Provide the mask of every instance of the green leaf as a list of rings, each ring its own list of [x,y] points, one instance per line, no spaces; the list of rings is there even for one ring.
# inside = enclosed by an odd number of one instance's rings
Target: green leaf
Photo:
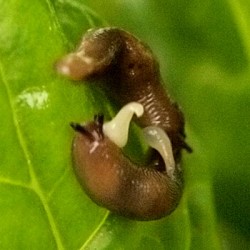
[[[249,106],[250,54],[250,5],[248,0],[226,1],[227,0],[183,1],[166,0],[126,1],[35,0],[28,3],[22,0],[2,1],[0,11],[0,101],[2,121],[0,125],[0,249],[180,249],[248,249],[250,245],[250,203],[249,196],[250,172],[248,168],[250,160]],[[135,222],[113,215],[93,203],[82,191],[72,170],[71,155],[71,144],[74,133],[69,126],[70,121],[88,121],[99,111],[110,114],[113,107],[103,92],[93,85],[75,85],[57,75],[54,69],[55,62],[63,55],[75,47],[84,32],[90,27],[107,25],[107,23],[130,31],[149,44],[159,59],[163,77],[170,92],[183,108],[187,123],[187,139],[194,149],[194,153],[190,155],[183,154],[183,166],[185,173],[186,186],[182,202],[176,211],[168,217],[159,221],[149,222]]]

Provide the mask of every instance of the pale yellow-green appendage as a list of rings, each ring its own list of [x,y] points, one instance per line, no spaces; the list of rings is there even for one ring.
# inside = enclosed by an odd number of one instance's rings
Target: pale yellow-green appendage
[[[142,116],[144,111],[143,106],[139,103],[135,102],[131,102],[124,106],[111,121],[104,123],[103,127],[103,131],[106,136],[119,147],[123,147],[127,144],[129,128],[134,113],[138,117]],[[146,141],[149,146],[155,149],[159,152],[163,159],[166,167],[166,171],[169,176],[173,176],[175,169],[175,163],[173,155],[172,146],[170,140],[168,136],[163,129],[155,126],[149,126],[143,129],[143,133]]]
[[[104,123],[103,127],[103,131],[106,136],[119,147],[123,147],[127,144],[129,128],[132,118],[134,114],[138,117],[142,116],[144,111],[143,106],[139,103],[135,102],[131,102],[124,106],[111,121]]]
[[[155,149],[159,152],[163,159],[165,164],[167,174],[171,177],[175,176],[174,175],[175,167],[175,161],[173,155],[172,146],[170,140],[168,136],[164,130],[158,127],[154,126],[149,126],[143,129],[144,138],[149,146]]]

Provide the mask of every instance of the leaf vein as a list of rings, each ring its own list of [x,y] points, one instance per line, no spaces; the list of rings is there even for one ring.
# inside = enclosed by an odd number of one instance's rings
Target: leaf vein
[[[37,179],[34,169],[27,146],[24,139],[18,120],[17,114],[16,114],[12,95],[6,76],[5,76],[3,64],[0,61],[0,75],[3,81],[4,86],[6,90],[7,96],[9,103],[12,115],[13,122],[16,130],[18,141],[22,150],[27,163],[29,173],[31,180],[30,186],[38,196],[44,208],[54,237],[58,248],[59,249],[63,250],[64,248],[62,243],[60,234],[57,228],[56,223],[53,216],[41,187]]]
[[[48,8],[49,11],[51,15],[51,19],[54,25],[55,29],[58,33],[62,39],[64,45],[66,46],[68,43],[68,41],[64,33],[59,21],[57,17],[55,8],[53,4],[50,0],[46,0]]]
[[[29,185],[24,184],[23,182],[15,181],[12,180],[7,178],[0,178],[0,182],[1,184],[5,184],[9,185],[16,186],[24,188],[31,189],[31,186]]]
[[[111,212],[107,211],[100,223],[97,227],[91,234],[85,242],[80,248],[79,250],[84,250],[93,239],[98,232],[104,224],[110,213]]]
[[[58,180],[56,181],[47,195],[47,200],[49,201],[51,197],[59,186],[63,181],[69,171],[69,168],[65,168],[64,172]]]
[[[245,13],[244,7],[242,5],[240,1],[227,1],[228,4],[234,19],[236,23],[239,30],[243,45],[245,49],[247,57],[248,57],[248,62],[250,59],[250,47],[249,38],[250,40],[249,33],[249,25],[247,21],[248,20],[249,20]]]

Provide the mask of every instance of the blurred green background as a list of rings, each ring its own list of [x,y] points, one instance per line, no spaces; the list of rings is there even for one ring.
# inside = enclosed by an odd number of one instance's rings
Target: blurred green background
[[[29,2],[22,0],[0,1],[0,105],[1,109],[0,140],[0,249],[182,249],[250,249],[250,172],[249,168],[250,156],[250,114],[249,110],[250,104],[250,2],[246,0],[207,0],[203,1],[165,0],[108,0],[104,1],[92,0],[36,0]],[[160,62],[162,75],[167,89],[183,109],[186,119],[187,140],[194,150],[193,154],[183,154],[186,187],[181,204],[172,215],[162,220],[153,222],[135,222],[110,214],[104,209],[94,205],[81,190],[72,171],[70,150],[73,133],[69,126],[70,121],[89,121],[96,112],[103,112],[109,116],[114,108],[101,90],[92,85],[76,85],[58,76],[54,70],[54,64],[60,57],[76,47],[82,35],[89,28],[109,25],[124,28],[149,44]]]

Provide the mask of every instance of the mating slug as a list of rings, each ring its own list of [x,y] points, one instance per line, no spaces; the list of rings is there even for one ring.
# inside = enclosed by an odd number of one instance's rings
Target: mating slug
[[[182,191],[182,184],[179,180],[179,169],[175,167],[171,143],[167,135],[161,128],[152,126],[143,129],[145,139],[148,144],[156,149],[161,155],[163,160],[161,163],[165,171],[156,171],[151,165],[144,167],[135,165],[131,160],[124,156],[123,152],[117,145],[125,145],[128,131],[127,127],[134,112],[138,116],[142,114],[139,109],[143,109],[140,103],[130,103],[123,107],[114,119],[110,122],[103,124],[103,116],[96,116],[94,121],[85,125],[75,124],[71,124],[74,129],[78,132],[73,143],[73,155],[75,170],[81,184],[90,198],[98,204],[105,207],[118,214],[137,220],[151,220],[158,219],[172,212],[176,207],[180,199]],[[131,118],[124,124],[121,118],[124,115]],[[108,136],[110,134],[116,137],[111,140]],[[115,144],[112,140],[116,141]]]
[[[102,80],[101,86],[106,90],[108,95],[122,107],[127,103],[134,102],[142,106],[144,113],[135,120],[144,130],[146,138],[151,138],[147,143],[157,149],[150,165],[155,164],[154,168],[145,167],[141,168],[134,165],[128,158],[123,155],[121,149],[117,146],[124,146],[124,141],[120,144],[113,139],[114,131],[107,135],[105,131],[106,126],[103,122],[103,117],[97,116],[94,121],[86,125],[72,124],[73,128],[78,132],[74,140],[73,153],[76,171],[83,186],[91,198],[97,203],[106,207],[110,210],[128,217],[140,220],[148,220],[159,219],[174,210],[178,203],[182,193],[182,176],[180,166],[181,150],[185,149],[191,153],[191,148],[185,143],[184,122],[184,116],[178,106],[164,90],[158,64],[151,50],[138,39],[126,31],[116,28],[90,29],[85,35],[76,51],[67,55],[57,63],[57,72],[73,80]],[[160,140],[163,146],[158,148]],[[152,144],[152,137],[157,146]],[[122,108],[121,112],[127,112]],[[168,153],[164,156],[164,150]]]

